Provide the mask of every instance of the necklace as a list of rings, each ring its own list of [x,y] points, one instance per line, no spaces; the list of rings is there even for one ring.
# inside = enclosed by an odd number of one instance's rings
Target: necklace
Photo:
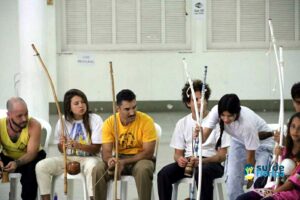
[[[18,140],[21,130],[18,131],[13,128],[10,120],[8,120],[9,126],[12,131],[12,133],[7,132],[10,134],[8,134],[12,142],[16,142]]]
[[[18,133],[22,130],[18,129],[20,130],[15,130],[12,125],[10,120],[8,120],[10,128],[12,128],[10,129],[14,131],[12,132]]]

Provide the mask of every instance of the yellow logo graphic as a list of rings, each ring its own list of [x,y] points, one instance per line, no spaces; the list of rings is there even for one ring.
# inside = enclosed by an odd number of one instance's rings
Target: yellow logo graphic
[[[246,180],[251,181],[249,180],[253,180],[254,176],[254,169],[253,165],[249,164],[247,164],[244,169],[245,179]]]

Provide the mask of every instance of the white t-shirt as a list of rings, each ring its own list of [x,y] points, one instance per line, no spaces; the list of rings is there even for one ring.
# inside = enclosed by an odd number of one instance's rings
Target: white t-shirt
[[[243,106],[241,106],[240,116],[239,116],[238,120],[235,121],[229,124],[225,124],[224,127],[225,131],[233,137],[244,144],[246,149],[249,150],[255,150],[259,147],[260,143],[259,137],[258,136],[258,132],[267,131],[265,132],[270,132],[272,131],[265,121],[259,116],[254,112],[248,108]],[[209,114],[206,121],[203,123],[203,127],[205,127],[213,129],[219,122],[218,105],[215,105]]]
[[[65,120],[65,134],[70,138],[73,140],[77,141],[82,144],[92,144],[90,143],[97,144],[101,144],[102,142],[102,136],[101,129],[103,122],[102,118],[98,115],[93,113],[92,112],[89,116],[91,132],[91,139],[89,138],[86,130],[83,123],[83,120],[75,120],[71,122]],[[59,143],[59,140],[61,132],[61,123],[59,119],[58,121],[55,128],[55,138],[54,143],[57,144]]]
[[[185,152],[185,157],[189,157],[192,156],[192,147],[193,129],[194,129],[196,125],[196,121],[192,118],[192,114],[190,113],[178,121],[174,130],[170,144],[171,147],[177,149],[184,150]],[[217,151],[215,149],[216,144],[220,135],[220,130],[218,126],[216,129],[214,129],[208,138],[205,143],[202,144],[202,156],[206,157],[210,157],[216,155]],[[221,147],[224,148],[229,146],[230,144],[230,136],[224,131],[222,138]],[[205,117],[202,122],[206,121]]]

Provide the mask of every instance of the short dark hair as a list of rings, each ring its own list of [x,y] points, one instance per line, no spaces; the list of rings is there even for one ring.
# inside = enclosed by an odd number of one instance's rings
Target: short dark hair
[[[189,108],[187,105],[190,101],[191,97],[191,91],[190,87],[189,82],[186,82],[183,88],[182,89],[182,102]],[[203,82],[201,80],[197,79],[192,81],[193,83],[193,88],[195,92],[197,91],[202,92]],[[208,84],[205,84],[205,93],[204,97],[207,102],[211,94],[211,90]]]
[[[6,106],[7,111],[12,111],[15,103],[17,102],[21,102],[22,103],[26,106],[27,106],[26,102],[20,97],[14,97],[10,98],[8,101],[7,99]]]
[[[136,96],[133,91],[132,91],[128,89],[124,89],[120,91],[116,96],[117,105],[120,106],[122,103],[122,101],[132,101],[136,99]]]
[[[291,89],[291,95],[293,100],[297,98],[300,98],[300,82],[298,82],[294,84]]]

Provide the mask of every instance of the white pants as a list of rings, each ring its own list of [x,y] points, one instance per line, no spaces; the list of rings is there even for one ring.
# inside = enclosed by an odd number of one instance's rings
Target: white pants
[[[244,170],[246,162],[246,150],[244,144],[234,138],[232,138],[229,152],[227,169],[226,170],[227,174],[227,178],[226,185],[228,193],[228,200],[234,200],[240,195],[244,193],[243,188],[244,182]],[[274,143],[273,136],[262,141],[261,139],[259,148],[256,150],[255,155],[256,165],[268,165],[271,160]]]
[[[63,156],[59,157],[55,157],[47,158],[37,163],[36,168],[36,174],[38,185],[40,190],[40,194],[43,195],[50,194],[51,190],[51,180],[52,176],[57,176],[63,174],[64,170],[64,160]],[[94,192],[93,187],[95,183],[96,176],[96,172],[97,166],[99,170],[99,164],[104,170],[105,165],[102,161],[100,157],[86,157],[72,156],[68,156],[68,161],[75,161],[80,162],[81,170],[85,176],[86,178],[87,189],[88,195],[93,197],[94,196]]]

